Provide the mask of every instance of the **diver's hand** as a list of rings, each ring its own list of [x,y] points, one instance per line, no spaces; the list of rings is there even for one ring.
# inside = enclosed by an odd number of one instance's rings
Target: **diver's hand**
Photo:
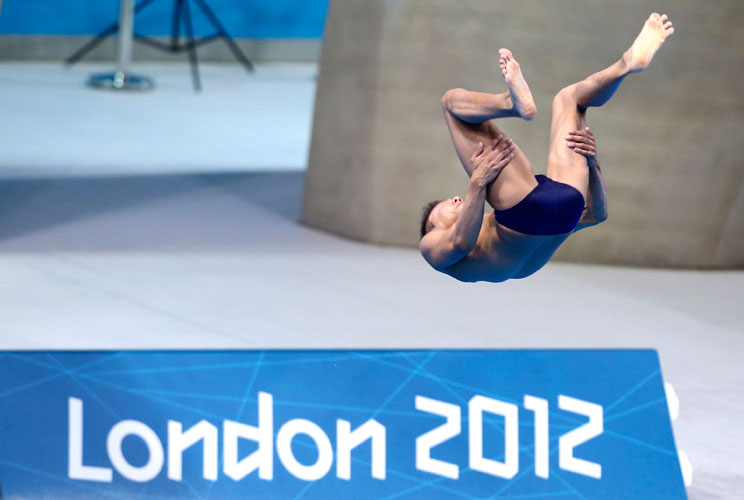
[[[472,170],[471,181],[479,182],[484,187],[497,178],[503,168],[508,165],[514,157],[514,146],[513,141],[501,134],[486,147],[481,143],[478,144],[470,160],[470,165]]]
[[[577,153],[583,155],[587,158],[587,163],[589,167],[594,167],[598,165],[598,161],[596,153],[596,142],[592,133],[588,126],[585,129],[576,131],[570,131],[566,137],[567,147],[573,150]]]

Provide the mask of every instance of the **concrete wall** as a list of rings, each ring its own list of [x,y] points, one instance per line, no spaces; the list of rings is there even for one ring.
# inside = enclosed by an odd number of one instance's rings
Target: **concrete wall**
[[[610,104],[589,112],[588,119],[598,141],[599,155],[609,188],[609,218],[606,223],[573,236],[556,254],[561,260],[638,265],[694,267],[744,267],[744,103],[741,80],[744,75],[744,4],[740,2],[679,0],[610,2],[526,0],[333,0],[326,25],[304,202],[304,221],[309,225],[368,242],[398,245],[417,245],[420,208],[426,201],[464,193],[468,182],[455,155],[442,116],[439,97],[450,87],[496,92],[506,90],[498,68],[498,47],[512,48],[532,88],[539,111],[532,123],[509,118],[499,125],[522,146],[537,173],[545,173],[552,97],[556,91],[615,61],[631,43],[651,10],[669,13],[677,29],[645,73],[628,77]]]

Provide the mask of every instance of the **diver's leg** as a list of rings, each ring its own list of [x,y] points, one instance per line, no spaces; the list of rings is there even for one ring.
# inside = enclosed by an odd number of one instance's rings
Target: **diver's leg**
[[[547,176],[556,181],[570,185],[578,190],[586,200],[589,176],[586,158],[580,154],[567,147],[565,138],[571,130],[578,130],[586,125],[586,111],[579,108],[576,98],[574,85],[561,90],[554,98],[553,103],[550,142],[547,170]]]
[[[510,92],[499,94],[491,94],[460,89],[453,89],[446,92],[441,100],[445,117],[458,157],[469,176],[472,172],[469,161],[479,142],[487,146],[503,133],[492,120],[496,118],[511,117],[521,117],[528,120],[534,117],[536,111],[529,88],[521,73],[519,65],[508,50],[502,48],[500,64]],[[515,144],[515,157],[494,182],[489,185],[487,192],[487,200],[492,207],[503,210],[521,201],[537,184],[535,180],[531,165],[520,148]]]
[[[585,113],[587,108],[601,106],[611,98],[624,78],[630,73],[640,72],[648,66],[655,53],[667,37],[673,33],[674,29],[667,16],[653,13],[646,21],[642,30],[630,48],[625,52],[620,60],[601,71],[591,75],[584,80],[562,89],[554,98],[547,172],[549,178],[571,185],[580,191],[585,198],[588,184],[588,171],[585,157],[569,149],[564,138],[572,130],[577,130],[586,125]]]
[[[631,46],[616,63],[601,71],[590,76],[584,80],[575,84],[575,95],[579,108],[602,106],[611,98],[624,78],[627,74],[640,72],[647,68],[656,52],[667,38],[675,31],[666,14],[662,15],[653,12],[646,21],[641,31]]]

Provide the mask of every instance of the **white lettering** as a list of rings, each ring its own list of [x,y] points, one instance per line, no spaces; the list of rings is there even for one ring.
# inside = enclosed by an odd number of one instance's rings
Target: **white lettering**
[[[573,457],[574,448],[603,433],[603,406],[563,395],[559,395],[558,404],[560,409],[590,417],[589,422],[560,437],[559,442],[559,465],[562,469],[601,480],[602,468],[599,464]]]
[[[223,420],[223,473],[236,482],[257,471],[261,480],[272,480],[274,469],[274,447],[281,462],[288,472],[301,480],[314,481],[327,476],[333,464],[334,450],[327,433],[315,423],[304,419],[288,420],[279,430],[274,443],[274,428],[273,395],[260,391],[257,404],[258,424],[253,425],[227,420]],[[68,477],[72,479],[112,483],[113,470],[128,480],[139,482],[151,481],[161,473],[164,465],[164,448],[157,434],[144,423],[134,420],[124,420],[113,426],[107,435],[106,448],[112,468],[84,465],[84,439],[83,400],[70,397],[68,401]],[[519,471],[519,409],[517,405],[476,394],[468,403],[468,460],[470,469],[506,479],[513,479]],[[459,479],[459,465],[432,457],[432,449],[460,435],[462,426],[461,406],[421,396],[415,396],[415,409],[446,419],[444,423],[417,437],[415,443],[416,469],[455,480]],[[185,431],[181,422],[168,420],[167,425],[168,479],[175,481],[183,481],[183,453],[200,442],[202,446],[202,477],[208,481],[219,480],[219,428],[204,419]],[[574,457],[575,448],[603,434],[603,406],[567,396],[558,395],[559,409],[588,417],[588,422],[562,435],[559,440],[559,468],[597,479],[602,478],[602,465]],[[353,430],[349,421],[336,419],[336,477],[349,482],[352,472],[351,461],[354,450],[369,440],[371,448],[371,477],[380,480],[386,479],[386,427],[372,418]],[[525,394],[522,407],[534,413],[534,449],[535,475],[546,480],[549,476],[549,430],[550,410],[548,400]],[[484,413],[504,417],[504,461],[484,457]],[[297,460],[292,448],[293,439],[299,434],[307,435],[319,453],[314,463],[306,465]],[[135,466],[124,456],[123,443],[128,436],[139,437],[146,446],[148,457],[145,465]],[[241,439],[255,442],[257,446],[253,452],[241,458],[238,453]]]
[[[227,420],[224,421],[223,429],[224,433],[224,473],[237,482],[258,468],[259,478],[266,480],[273,480],[273,396],[268,393],[260,392],[258,396],[258,423],[257,427]],[[238,444],[240,438],[258,442],[258,448],[253,453],[239,461],[238,456]]]
[[[519,436],[518,406],[512,404],[478,395],[470,400],[468,405],[469,423],[469,463],[471,469],[507,479],[513,478],[519,470]],[[501,462],[483,457],[483,411],[503,416],[505,420],[505,462]]]
[[[417,410],[423,411],[446,417],[446,422],[440,426],[416,438],[416,469],[453,479],[459,479],[459,469],[457,465],[440,460],[431,458],[431,449],[436,446],[460,434],[461,430],[461,419],[460,406],[416,395],[415,400],[415,406]]]
[[[109,457],[114,467],[123,477],[136,482],[146,482],[155,478],[162,469],[164,461],[164,451],[161,443],[154,431],[146,425],[140,422],[132,420],[126,420],[116,424],[109,433],[107,441],[107,448]],[[122,442],[128,435],[133,435],[142,439],[148,448],[149,453],[148,462],[140,467],[132,466],[123,455]]]
[[[203,440],[203,478],[216,482],[218,474],[218,429],[207,421],[202,420],[184,433],[182,423],[174,421],[168,421],[168,479],[182,481],[182,455],[184,451],[198,442]]]
[[[68,398],[68,478],[75,479],[103,482],[111,482],[113,474],[111,468],[96,467],[83,465],[83,404],[82,400],[75,398]]]
[[[386,478],[386,428],[375,420],[369,420],[352,432],[350,422],[343,420],[337,420],[337,477],[346,480],[351,480],[351,451],[365,441],[372,440],[371,456],[372,462],[372,477],[382,480]]]
[[[535,415],[534,420],[534,438],[535,460],[535,475],[539,477],[547,479],[549,476],[549,408],[547,400],[528,395],[524,395],[524,407],[529,410],[533,411]]]
[[[333,450],[329,438],[317,424],[304,419],[294,419],[285,423],[278,432],[276,444],[278,454],[282,463],[289,472],[300,479],[308,481],[315,481],[325,476],[331,468],[333,460]],[[297,461],[292,450],[291,443],[296,434],[305,434],[313,440],[318,450],[318,457],[314,465],[304,465]]]

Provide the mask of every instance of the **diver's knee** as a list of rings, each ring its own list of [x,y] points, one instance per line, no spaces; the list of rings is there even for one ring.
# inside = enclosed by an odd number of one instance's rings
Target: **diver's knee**
[[[562,107],[565,106],[577,106],[576,89],[576,84],[571,85],[563,88],[554,96],[553,103],[554,108],[558,106]]]
[[[442,97],[441,101],[444,109],[450,111],[452,110],[454,103],[461,99],[462,99],[464,93],[466,93],[466,90],[461,88],[454,88],[446,91]]]

